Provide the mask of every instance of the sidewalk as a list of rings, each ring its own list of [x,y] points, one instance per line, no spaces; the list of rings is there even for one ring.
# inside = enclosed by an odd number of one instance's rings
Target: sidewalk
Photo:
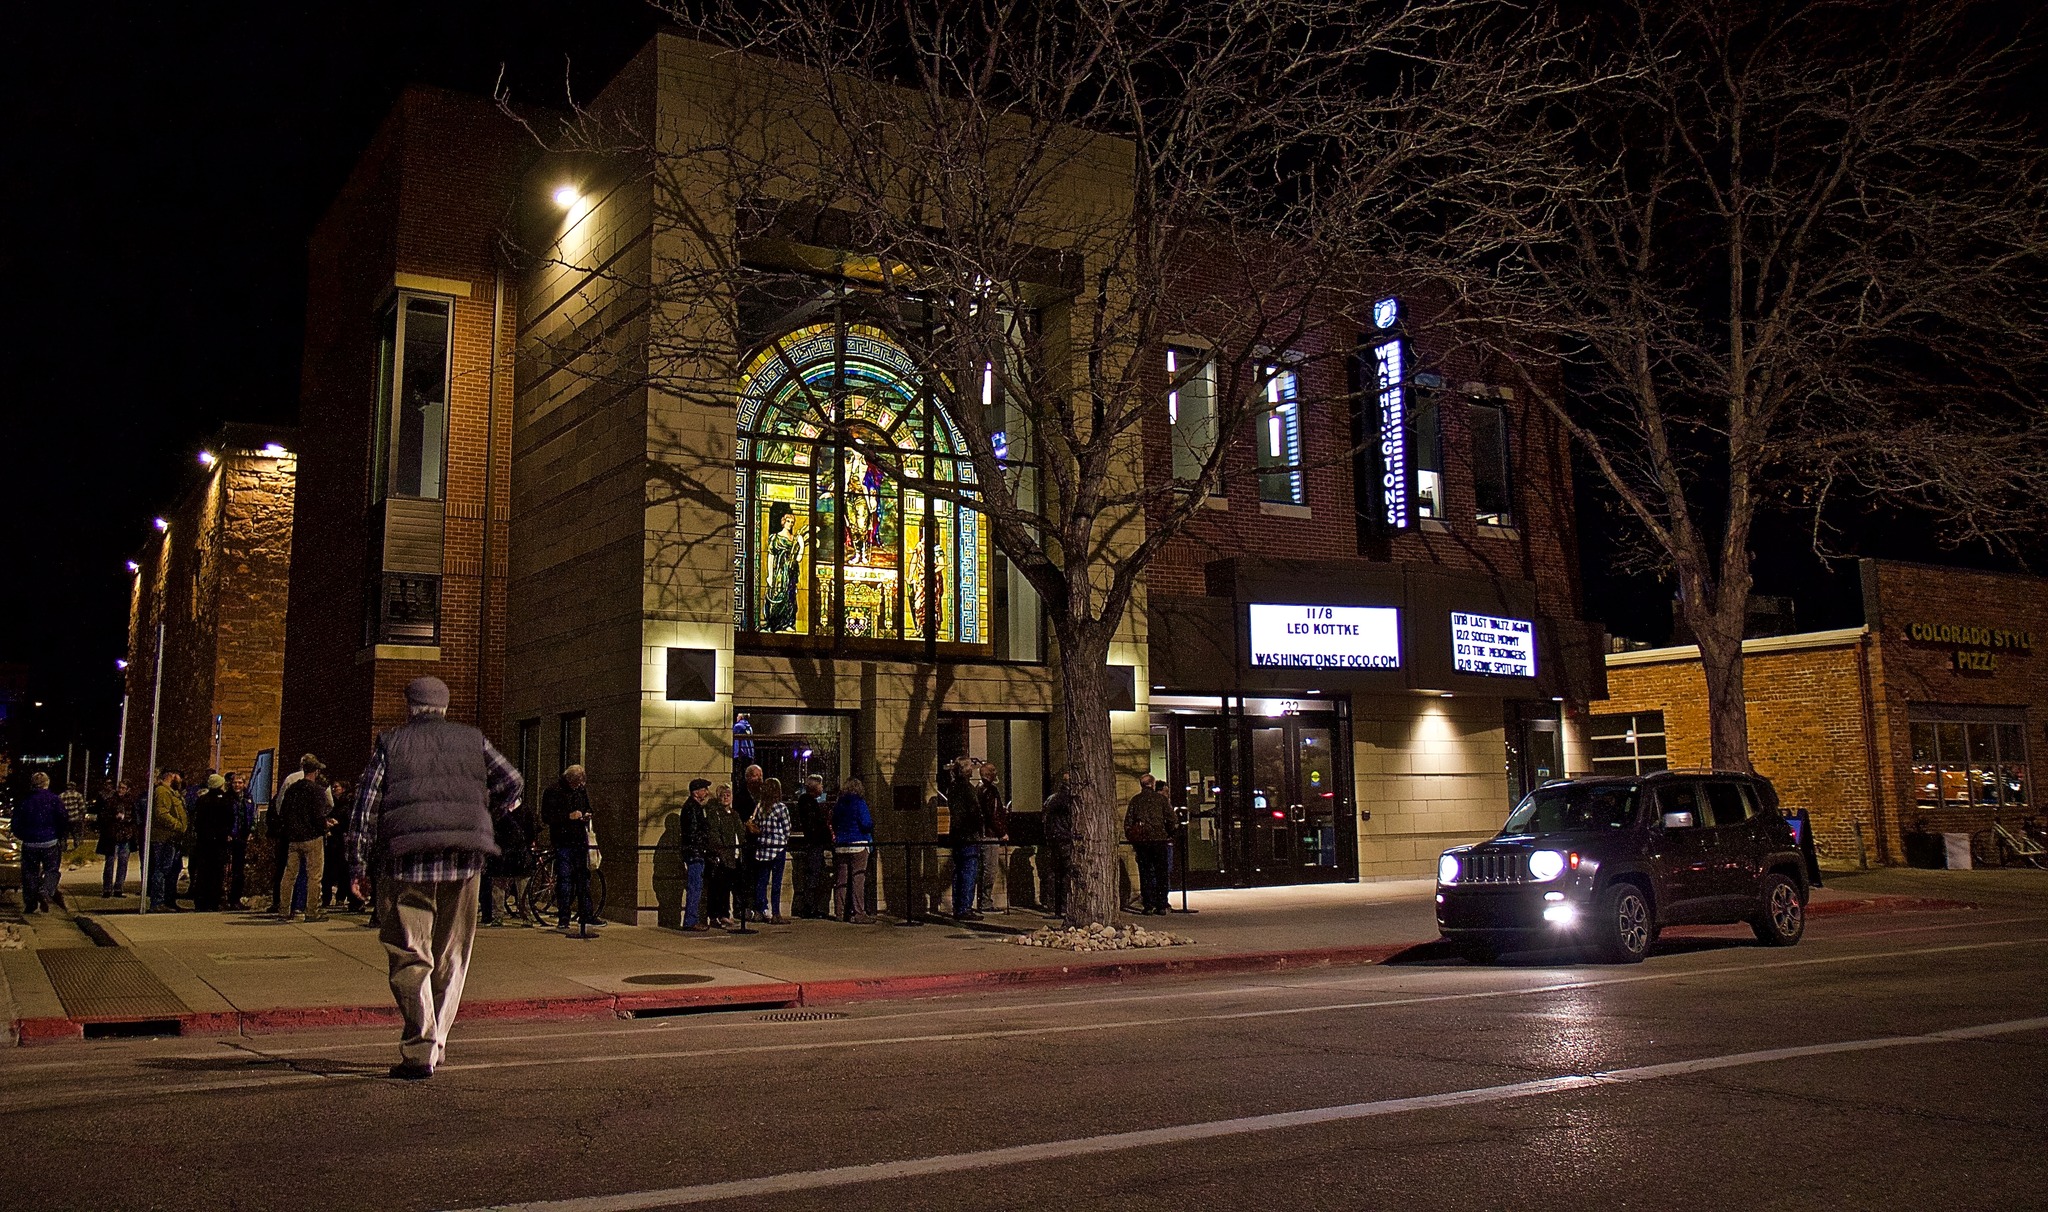
[[[1196,913],[1133,921],[1197,940],[1172,948],[1082,954],[1015,945],[1013,933],[964,929],[941,919],[919,927],[798,921],[743,935],[610,925],[589,942],[525,926],[480,927],[462,1010],[463,1019],[642,1015],[720,1006],[806,1006],[867,998],[927,995],[991,987],[1377,962],[1436,937],[1430,880],[1195,892],[1187,900]],[[135,914],[129,896],[120,909],[29,919],[24,948],[0,951],[0,993],[7,1002],[11,1037],[25,1043],[137,1031],[208,1034],[396,1021],[376,932],[362,915],[336,914],[322,923],[283,923],[249,912]],[[1953,906],[1953,901],[1816,890],[1813,914]],[[991,914],[989,925],[1021,932],[1049,922],[1034,912]]]

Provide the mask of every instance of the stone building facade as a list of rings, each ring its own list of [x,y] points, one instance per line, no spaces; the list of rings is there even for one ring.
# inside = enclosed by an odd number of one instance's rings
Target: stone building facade
[[[2014,830],[2039,811],[2036,802],[2048,709],[2048,667],[2034,651],[2035,637],[2048,637],[2048,582],[2038,578],[1867,559],[1860,564],[1865,622],[1861,627],[1750,640],[1743,645],[1751,762],[1775,783],[1785,804],[1808,812],[1822,855],[1849,863],[1900,863],[1917,856],[1918,837],[1946,832],[1980,836],[1996,822]],[[1709,731],[1697,649],[1688,646],[1608,655],[1608,699],[1592,704],[1593,769],[1620,772],[1649,765],[1704,766],[1709,762]]]
[[[152,711],[159,661],[162,668],[160,725],[157,729],[157,769],[177,768],[195,783],[210,769],[250,772],[261,754],[278,746],[297,467],[294,430],[231,425],[206,448],[198,482],[161,518],[165,526],[134,559],[125,681],[128,705],[122,778],[139,787],[148,782]],[[163,625],[162,648],[158,648],[158,623]]]

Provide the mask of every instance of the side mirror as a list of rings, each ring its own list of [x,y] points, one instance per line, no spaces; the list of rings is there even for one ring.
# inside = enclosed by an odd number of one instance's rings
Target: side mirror
[[[1694,813],[1677,810],[1676,812],[1665,812],[1662,817],[1662,823],[1666,829],[1680,829],[1693,827],[1695,823]]]

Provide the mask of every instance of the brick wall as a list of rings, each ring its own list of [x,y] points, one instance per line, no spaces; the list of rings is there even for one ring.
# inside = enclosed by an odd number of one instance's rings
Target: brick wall
[[[1820,852],[1830,858],[1854,862],[1859,842],[1868,861],[1879,861],[1878,827],[1872,808],[1872,749],[1866,746],[1861,674],[1862,642],[1853,636],[1793,649],[1747,653],[1744,665],[1752,762],[1759,773],[1771,779],[1787,809],[1803,808],[1809,815]],[[1673,659],[1608,665],[1608,699],[1590,704],[1594,714],[1663,711],[1668,761],[1672,767],[1705,767],[1711,764],[1704,675],[1692,649],[1673,649]]]

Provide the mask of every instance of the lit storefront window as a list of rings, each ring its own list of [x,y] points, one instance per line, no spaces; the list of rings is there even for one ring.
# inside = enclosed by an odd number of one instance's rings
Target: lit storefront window
[[[1934,721],[1916,720],[1911,723],[1912,766],[1916,805],[1923,808],[1998,807],[2023,807],[2030,804],[2024,726],[2015,722],[1958,719]]]

